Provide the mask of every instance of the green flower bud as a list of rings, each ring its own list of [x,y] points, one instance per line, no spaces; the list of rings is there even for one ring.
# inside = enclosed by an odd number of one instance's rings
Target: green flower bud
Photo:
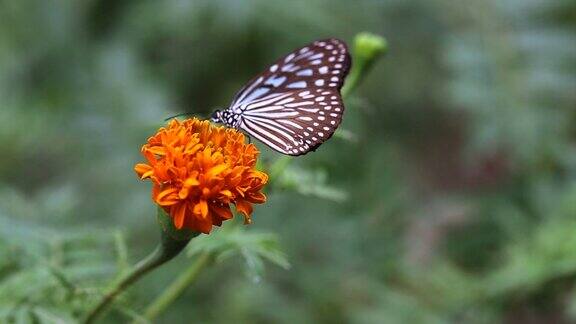
[[[378,35],[366,32],[362,32],[357,35],[354,40],[354,52],[358,60],[372,61],[377,58],[377,57],[386,53],[388,48],[388,44],[385,38]]]

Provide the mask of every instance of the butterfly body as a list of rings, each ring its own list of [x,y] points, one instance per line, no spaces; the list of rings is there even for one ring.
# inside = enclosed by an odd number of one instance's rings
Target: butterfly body
[[[254,137],[278,152],[289,155],[302,155],[314,150],[332,136],[342,119],[344,107],[340,91],[351,65],[351,60],[345,43],[337,39],[327,39],[313,42],[290,53],[277,61],[265,71],[251,80],[246,86],[237,93],[229,108],[212,113],[211,120],[243,131],[249,135]]]

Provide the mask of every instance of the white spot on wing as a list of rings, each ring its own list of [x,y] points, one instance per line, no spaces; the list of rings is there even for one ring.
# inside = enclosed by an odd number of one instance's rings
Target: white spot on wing
[[[322,58],[324,55],[323,53],[320,53],[316,54],[308,58],[309,60],[313,60]]]
[[[244,100],[246,102],[250,102],[255,100],[266,94],[266,93],[270,91],[270,89],[268,88],[258,88],[250,93]]]
[[[303,127],[299,125],[300,124],[294,122],[290,120],[282,119],[278,119],[278,122],[285,124],[290,125],[294,127],[299,129],[303,129]]]
[[[300,108],[298,109],[304,111],[314,113],[318,112],[319,109],[317,108]]]
[[[253,116],[260,117],[268,119],[271,119],[286,118],[298,116],[299,113],[296,111],[267,111],[259,110],[257,111],[250,111],[245,113],[244,116]]]
[[[295,54],[293,53],[289,54],[285,59],[284,62],[286,63],[290,61],[294,58]]]
[[[275,87],[277,87],[279,86],[286,81],[287,78],[285,76],[281,76],[275,77],[277,76],[273,76],[269,78],[268,78],[265,84],[272,85]]]
[[[292,63],[287,63],[289,64],[284,65],[281,70],[284,72],[293,72],[299,69],[300,67]]]
[[[290,97],[287,98],[276,103],[278,105],[283,105],[291,102],[295,100],[294,98]]]
[[[282,94],[271,94],[258,99],[257,100],[250,103],[246,106],[246,109],[250,110],[258,107],[267,106],[277,101],[287,97],[290,96],[290,93],[286,93]]]
[[[296,73],[296,75],[301,76],[311,76],[313,75],[313,71],[310,69],[304,69],[306,70],[302,70]]]
[[[302,106],[305,106],[314,104],[314,102],[312,101],[302,101],[300,102],[293,103],[289,104],[286,104],[286,107],[291,108]]]
[[[287,88],[305,88],[307,87],[307,83],[304,81],[296,81],[298,82],[293,82],[287,85]]]
[[[318,86],[322,86],[324,85],[324,81],[323,79],[319,79],[315,81],[315,85]]]

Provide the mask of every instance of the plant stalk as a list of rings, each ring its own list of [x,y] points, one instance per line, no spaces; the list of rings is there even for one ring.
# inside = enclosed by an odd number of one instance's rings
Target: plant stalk
[[[100,301],[88,314],[83,323],[88,324],[94,323],[96,320],[106,309],[113,301],[117,295],[121,293],[146,274],[172,259],[181,252],[190,240],[190,238],[185,240],[176,240],[162,232],[162,238],[161,242],[155,250],[148,256],[136,264],[133,269],[122,277],[112,288],[109,292],[104,295]]]
[[[208,252],[204,252],[198,256],[190,266],[183,272],[164,290],[162,294],[155,299],[146,309],[144,313],[145,318],[151,321],[155,319],[159,315],[183,293],[185,289],[191,285],[196,279],[203,269],[213,263],[214,257],[212,253]]]

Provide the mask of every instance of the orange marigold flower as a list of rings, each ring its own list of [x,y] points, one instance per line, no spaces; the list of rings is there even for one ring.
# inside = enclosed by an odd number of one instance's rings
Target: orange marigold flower
[[[135,165],[135,171],[141,179],[149,179],[153,182],[152,199],[170,215],[176,228],[180,229],[185,228],[204,233],[209,233],[213,225],[221,225],[223,221],[233,217],[229,204],[234,204],[237,211],[243,215],[246,223],[251,223],[252,204],[265,203],[266,197],[261,191],[268,180],[268,174],[254,169],[260,151],[252,144],[244,144],[244,134],[234,129],[214,126],[207,121],[203,121],[193,118],[181,122],[175,119],[171,120],[166,127],[160,128],[156,134],[148,139],[141,151],[147,162]]]

